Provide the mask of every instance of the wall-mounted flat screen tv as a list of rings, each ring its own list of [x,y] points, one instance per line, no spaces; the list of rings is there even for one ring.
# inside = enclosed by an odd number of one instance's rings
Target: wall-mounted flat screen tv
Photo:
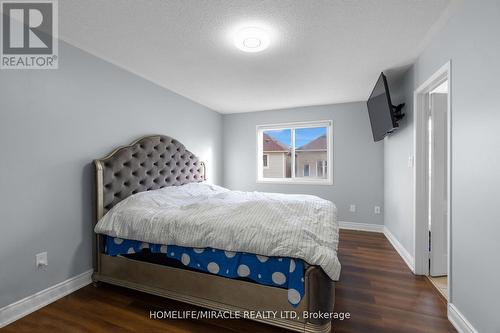
[[[397,106],[393,106],[392,104],[386,76],[382,73],[381,73],[367,102],[369,115],[374,141],[380,141],[387,135],[395,130],[398,126],[398,120],[402,119],[404,115],[400,112],[404,104],[401,104]]]

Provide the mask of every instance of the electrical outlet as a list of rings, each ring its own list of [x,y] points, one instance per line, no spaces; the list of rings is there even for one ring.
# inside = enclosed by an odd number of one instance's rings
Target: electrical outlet
[[[36,262],[36,267],[38,270],[43,269],[48,266],[47,256],[47,252],[44,252],[36,254],[36,259],[35,264]]]
[[[356,205],[355,204],[351,204],[349,210],[351,212],[355,212],[356,210]]]
[[[381,213],[381,207],[379,206],[375,206],[374,209],[374,213],[378,215],[379,214]]]

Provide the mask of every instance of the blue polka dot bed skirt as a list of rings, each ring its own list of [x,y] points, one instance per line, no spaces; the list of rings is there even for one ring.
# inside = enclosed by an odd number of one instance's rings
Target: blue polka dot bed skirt
[[[248,253],[232,252],[209,248],[194,248],[171,245],[155,244],[106,236],[105,251],[107,255],[113,256],[138,253],[145,249],[149,249],[151,253],[162,253],[169,259],[173,259],[180,262],[185,266],[193,269],[230,278],[246,278],[260,284],[288,289],[288,301],[293,307],[297,307],[304,295],[304,262],[298,259],[262,256]]]

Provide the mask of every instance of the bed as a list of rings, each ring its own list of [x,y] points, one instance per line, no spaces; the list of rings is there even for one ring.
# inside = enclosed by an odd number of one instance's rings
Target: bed
[[[331,328],[331,319],[306,315],[315,313],[332,314],[334,305],[335,279],[341,267],[337,264],[326,263],[324,255],[314,254],[314,258],[304,250],[306,260],[286,254],[286,244],[280,247],[279,257],[274,255],[274,248],[262,249],[253,244],[246,246],[243,238],[236,242],[243,247],[236,252],[229,241],[220,243],[205,237],[199,237],[187,227],[191,222],[188,217],[182,219],[176,216],[176,230],[185,230],[187,235],[184,244],[170,232],[149,232],[149,238],[142,239],[132,232],[128,233],[137,222],[118,219],[125,214],[131,214],[130,203],[155,202],[162,198],[180,197],[186,192],[193,197],[200,194],[202,199],[187,206],[200,207],[200,203],[210,202],[223,204],[232,197],[231,205],[244,204],[251,200],[238,199],[252,194],[238,193],[214,186],[205,185],[206,175],[205,165],[178,141],[168,136],[155,135],[142,138],[127,146],[120,147],[104,158],[95,160],[96,174],[96,231],[96,266],[93,278],[94,282],[104,282],[134,289],[215,310],[244,312],[249,311],[294,311],[299,315],[291,319],[280,316],[255,317],[250,319],[300,332],[329,332]],[[249,231],[255,222],[255,229],[264,229],[257,220],[250,220],[243,218]],[[240,271],[243,266],[261,270],[252,275]],[[277,195],[269,194],[269,198],[257,198],[257,200],[285,200]],[[308,201],[307,197],[295,197],[292,201]],[[297,297],[290,297],[291,290],[296,292],[302,285]],[[266,272],[273,272],[279,269],[279,273],[269,275],[266,283]],[[280,243],[286,243],[286,238],[281,238]],[[229,264],[238,259],[238,265]],[[207,269],[201,271],[200,264]],[[219,242],[226,240],[219,236]],[[213,258],[219,258],[216,265]]]

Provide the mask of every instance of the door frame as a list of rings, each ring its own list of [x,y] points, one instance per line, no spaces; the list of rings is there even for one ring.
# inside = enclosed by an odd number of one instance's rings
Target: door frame
[[[452,226],[451,201],[452,203],[451,188],[452,184],[451,179],[452,162],[451,155],[452,142],[451,137],[452,130],[451,121],[452,113],[451,96],[452,92],[451,69],[451,59],[438,70],[414,91],[414,111],[413,115],[414,129],[414,150],[415,154],[414,173],[414,208],[413,212],[414,224],[414,243],[415,265],[415,274],[420,275],[429,275],[429,243],[428,220],[428,204],[427,200],[428,186],[428,154],[427,137],[428,133],[427,124],[427,106],[426,95],[444,81],[448,79],[447,116],[446,114],[447,132],[447,216],[448,260],[447,264],[448,276],[448,302],[451,303],[451,258],[452,254],[451,250],[452,246],[451,240]]]

